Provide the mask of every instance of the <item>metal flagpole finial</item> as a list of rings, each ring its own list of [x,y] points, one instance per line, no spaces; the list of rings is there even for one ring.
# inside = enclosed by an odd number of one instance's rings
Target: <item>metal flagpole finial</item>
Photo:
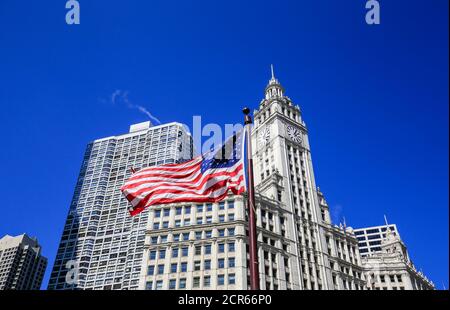
[[[275,79],[274,70],[273,64],[271,64],[271,71],[272,79]]]
[[[389,225],[388,222],[387,217],[388,216],[384,215],[385,225],[388,226]]]
[[[245,120],[244,124],[246,125],[248,124],[252,124],[252,119],[250,115],[250,109],[247,107],[246,107],[242,110],[245,116]]]

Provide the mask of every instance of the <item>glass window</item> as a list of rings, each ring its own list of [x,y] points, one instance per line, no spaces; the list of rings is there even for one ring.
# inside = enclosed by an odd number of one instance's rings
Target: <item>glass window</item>
[[[211,268],[211,260],[205,260],[204,263],[204,269],[206,270],[210,270]]]
[[[202,239],[202,232],[200,231],[196,232],[195,231],[195,236],[196,240],[198,240]]]
[[[146,284],[146,290],[152,290],[153,288],[153,282],[151,281],[147,281]]]
[[[220,237],[224,237],[225,235],[225,229],[220,229],[218,230],[219,236]]]
[[[205,245],[205,254],[211,254],[211,245],[209,244],[207,245]]]
[[[222,244],[218,244],[218,252],[220,253],[224,253],[225,251],[225,244],[221,243]]]
[[[176,279],[171,279],[169,282],[169,289],[171,290],[176,289]]]
[[[200,285],[200,277],[194,277],[193,282],[193,286],[194,288],[198,288]]]
[[[172,257],[174,258],[178,257],[179,249],[177,248],[173,248],[172,251]]]
[[[159,228],[159,223],[155,223],[154,222],[153,227],[154,230],[158,230]]]
[[[201,261],[195,261],[194,264],[194,271],[200,271],[201,267]]]
[[[170,209],[164,209],[164,216],[166,217],[170,215]]]
[[[223,259],[218,259],[218,268],[224,268],[225,266],[225,260]]]
[[[218,284],[219,286],[224,285],[224,281],[225,279],[224,275],[218,275],[217,281],[218,279]]]
[[[210,203],[206,205],[207,209],[208,212],[212,211],[213,208],[212,203],[211,205]]]
[[[171,273],[176,273],[177,271],[177,264],[176,263],[172,263],[171,266]]]
[[[235,252],[235,244],[233,241],[232,243],[228,243],[228,252]]]
[[[220,215],[219,218],[219,222],[221,223],[225,222],[225,215]]]
[[[204,279],[204,287],[210,287],[211,281],[211,280],[210,276],[205,276]]]
[[[155,266],[152,265],[148,266],[148,270],[147,275],[149,276],[154,275],[154,267]]]
[[[234,200],[230,200],[229,202],[228,200],[228,209],[234,209]]]
[[[199,213],[203,212],[203,205],[197,205],[196,209],[197,207],[197,213]]]
[[[185,278],[181,278],[179,281],[179,288],[182,289],[186,288],[186,280]]]
[[[177,207],[176,210],[176,215],[181,215],[182,213],[182,207]]]
[[[228,215],[229,222],[230,221],[234,221],[235,217],[234,218],[234,213],[232,213]]]
[[[166,251],[164,250],[160,250],[159,254],[159,258],[162,259],[166,258],[165,257]]]
[[[235,283],[235,274],[229,274],[228,277],[228,282],[230,285],[234,285]]]
[[[156,251],[150,251],[149,259],[152,260],[156,259]]]
[[[191,207],[190,206],[186,206],[185,209],[185,214],[190,214],[191,212]]]
[[[187,272],[187,264],[188,263],[185,262],[181,263],[181,272]]]
[[[183,247],[182,250],[182,255],[183,257],[188,256],[188,251],[189,251],[188,247]]]
[[[158,274],[164,274],[164,265],[158,265]]]
[[[229,258],[228,260],[228,264],[229,268],[234,268],[235,266],[235,258]]]
[[[225,208],[225,203],[224,202],[220,202],[219,205],[219,210],[224,210]]]
[[[154,212],[154,216],[155,218],[159,218],[161,215],[161,210],[155,210]]]
[[[162,290],[163,284],[163,282],[164,281],[160,280],[156,282],[156,290]]]
[[[228,231],[228,236],[234,236],[235,232],[235,229],[233,228],[229,228]]]

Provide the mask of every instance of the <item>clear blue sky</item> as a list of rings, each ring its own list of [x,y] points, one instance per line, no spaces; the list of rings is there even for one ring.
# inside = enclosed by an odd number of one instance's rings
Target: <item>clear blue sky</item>
[[[383,213],[397,225],[415,263],[441,288],[443,282],[448,289],[448,210],[449,206],[448,99],[448,0],[381,0],[381,26],[368,26],[365,22],[365,0],[337,1],[235,1],[137,1],[81,0],[81,26],[65,25],[65,1],[30,1],[2,0],[0,4],[0,128],[2,135],[0,158],[0,235],[27,233],[38,237],[49,260],[45,288],[52,265],[86,144],[93,139],[126,132],[130,124],[148,120],[145,115],[122,104],[111,105],[110,98],[115,90],[128,91],[131,102],[145,107],[163,122],[178,121],[191,124],[193,115],[202,115],[205,122],[234,123],[242,120],[241,108],[245,105],[257,108],[270,75],[270,64],[274,63],[277,76],[290,96],[302,109],[304,118],[309,128],[317,183],[325,194],[336,219],[345,216],[349,225],[356,227],[383,224]]]

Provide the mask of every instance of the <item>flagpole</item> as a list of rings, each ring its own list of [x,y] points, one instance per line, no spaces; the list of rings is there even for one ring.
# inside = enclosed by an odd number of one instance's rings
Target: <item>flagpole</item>
[[[250,274],[250,283],[251,290],[259,290],[259,279],[258,256],[257,243],[256,220],[256,216],[255,212],[256,208],[255,199],[254,185],[253,166],[252,151],[251,140],[251,129],[252,119],[250,115],[250,108],[244,108],[243,111],[245,118],[244,123],[246,128],[247,142],[246,146],[247,154],[247,164],[248,186],[248,204],[249,221],[248,225],[249,229],[249,234]]]

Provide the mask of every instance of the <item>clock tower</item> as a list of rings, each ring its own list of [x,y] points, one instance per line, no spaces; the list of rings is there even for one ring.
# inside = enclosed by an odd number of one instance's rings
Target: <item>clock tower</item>
[[[348,237],[345,230],[331,224],[328,206],[323,195],[316,186],[307,129],[299,106],[294,104],[290,98],[285,95],[285,91],[274,74],[272,66],[272,75],[266,88],[264,98],[260,103],[258,109],[254,111],[254,127],[252,131],[252,136],[255,188],[257,195],[269,198],[272,202],[272,211],[260,204],[257,211],[258,222],[264,228],[264,217],[268,211],[283,217],[283,222],[286,226],[286,238],[292,241],[289,251],[282,255],[289,255],[290,259],[284,263],[289,265],[292,278],[299,279],[292,284],[292,289],[338,289],[346,287],[349,280],[356,287],[363,286],[362,282],[345,275],[335,274],[333,270],[341,270],[340,260],[334,257],[340,255],[341,248],[352,249],[349,253],[357,248],[357,241],[355,237]],[[353,255],[349,263],[351,267],[354,259],[356,265],[359,256],[359,252]],[[264,233],[260,232],[258,240],[264,242]],[[261,274],[266,271],[260,269]],[[349,261],[350,257],[345,256]]]

